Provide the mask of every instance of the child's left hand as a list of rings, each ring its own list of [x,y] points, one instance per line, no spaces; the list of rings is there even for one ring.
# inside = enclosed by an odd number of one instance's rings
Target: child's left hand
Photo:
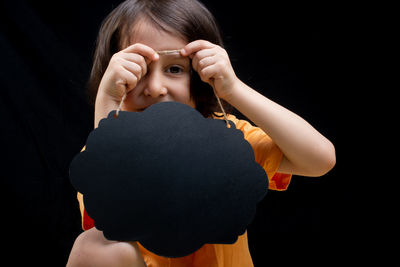
[[[182,56],[189,56],[192,60],[192,65],[195,71],[197,71],[202,81],[203,81],[211,85],[216,91],[219,97],[227,100],[231,94],[235,84],[238,80],[230,61],[226,50],[219,46],[204,40],[196,40],[186,45],[181,52]]]

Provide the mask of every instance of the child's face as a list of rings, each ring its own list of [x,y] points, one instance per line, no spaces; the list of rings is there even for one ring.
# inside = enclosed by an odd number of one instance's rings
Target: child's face
[[[180,102],[194,107],[194,103],[190,96],[190,79],[191,63],[189,57],[184,57],[179,54],[171,54],[169,55],[160,55],[159,59],[150,63],[147,67],[147,74],[142,77],[134,89],[128,94],[124,103],[123,110],[132,111],[142,111],[149,106],[156,103],[170,101]],[[156,51],[182,49],[188,42],[176,36],[160,30],[149,23],[138,21],[134,27],[134,36],[130,39],[130,44],[139,43],[146,45],[152,48]]]

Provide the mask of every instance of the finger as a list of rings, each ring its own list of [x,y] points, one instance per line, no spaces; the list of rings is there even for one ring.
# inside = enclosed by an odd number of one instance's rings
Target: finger
[[[202,58],[198,63],[198,69],[202,70],[203,69],[207,67],[216,63],[217,61],[217,57],[215,56],[210,56],[208,57]]]
[[[122,90],[127,93],[135,88],[137,84],[138,80],[137,76],[133,74],[133,73],[121,66],[121,68],[119,72],[119,78],[116,83],[119,89]]]
[[[200,59],[207,57],[213,56],[217,54],[218,51],[217,51],[214,46],[213,48],[209,48],[200,50],[196,52],[194,57],[198,57]]]
[[[141,55],[146,58],[146,63],[148,64],[152,61],[158,60],[159,56],[156,52],[155,50],[148,46],[140,43],[136,43],[134,44],[129,46],[123,50],[123,52],[130,53],[137,53]]]
[[[198,68],[198,64],[202,59],[206,57],[213,56],[215,53],[216,52],[212,50],[214,49],[205,49],[197,52],[191,56],[192,60],[192,65],[197,72]]]
[[[215,64],[212,64],[200,70],[199,75],[202,81],[204,82],[211,83],[212,80],[217,72],[217,68]]]
[[[125,69],[129,71],[136,76],[139,81],[144,75],[142,66],[134,62],[124,60],[121,64]]]
[[[138,65],[140,68],[140,77],[142,77],[146,75],[147,71],[147,65],[146,61],[144,57],[138,54],[134,53],[123,53],[123,54],[122,58],[128,63],[126,63],[129,70],[129,66],[131,66],[130,62],[131,63]],[[134,70],[136,70],[136,67],[134,67]],[[133,72],[136,73],[138,72]]]
[[[214,47],[215,45],[210,42],[203,40],[196,40],[186,45],[181,51],[181,55],[184,56],[188,56],[192,58],[194,54],[203,49],[206,49]]]

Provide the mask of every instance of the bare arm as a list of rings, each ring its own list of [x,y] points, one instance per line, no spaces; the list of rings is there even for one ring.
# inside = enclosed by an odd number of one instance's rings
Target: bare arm
[[[218,46],[203,40],[197,40],[187,45],[181,53],[184,55],[189,55],[193,60],[193,67],[199,74],[202,80],[210,84],[216,91],[219,96],[227,101],[258,126],[271,137],[274,142],[279,146],[284,156],[279,168],[279,172],[308,176],[320,176],[326,173],[335,165],[336,159],[334,147],[330,141],[323,136],[308,123],[304,119],[260,94],[239,80],[235,74],[225,50]]]
[[[335,150],[333,144],[316,130],[307,122],[299,116],[267,98],[257,92],[238,80],[235,84],[234,89],[226,100],[267,133],[283,152],[284,156],[278,171],[285,173],[289,173],[306,176],[322,176],[335,166]]]
[[[107,116],[109,112],[118,108],[122,98],[125,93],[128,93],[134,89],[139,81],[147,72],[147,65],[152,61],[158,60],[158,55],[153,49],[145,45],[138,43],[136,43],[124,49],[113,55],[99,85],[98,91],[95,104],[95,129],[98,125],[99,121]]]

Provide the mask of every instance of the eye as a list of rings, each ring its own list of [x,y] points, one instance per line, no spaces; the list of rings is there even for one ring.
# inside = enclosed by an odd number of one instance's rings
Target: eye
[[[178,74],[182,72],[183,72],[183,68],[177,65],[172,65],[174,66],[169,66],[166,71],[168,73],[174,74]]]

